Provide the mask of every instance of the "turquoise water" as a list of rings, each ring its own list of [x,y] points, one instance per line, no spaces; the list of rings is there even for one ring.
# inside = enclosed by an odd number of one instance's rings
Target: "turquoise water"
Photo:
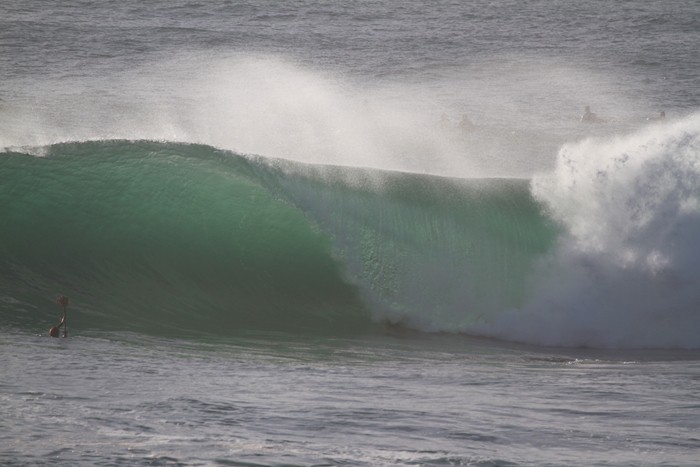
[[[3,187],[0,193],[7,227],[3,231],[3,293],[9,320],[34,328],[47,318],[35,310],[48,307],[54,290],[62,290],[76,302],[75,321],[85,328],[147,330],[154,332],[235,334],[241,330],[344,332],[366,330],[372,323],[385,320],[406,325],[441,326],[446,332],[455,323],[475,321],[482,315],[520,305],[526,298],[525,282],[536,258],[553,245],[555,230],[530,195],[526,180],[462,180],[344,168],[316,167],[251,159],[205,146],[115,141],[58,145],[46,148],[43,157],[15,153],[2,156]],[[427,268],[435,268],[436,277],[425,277]]]

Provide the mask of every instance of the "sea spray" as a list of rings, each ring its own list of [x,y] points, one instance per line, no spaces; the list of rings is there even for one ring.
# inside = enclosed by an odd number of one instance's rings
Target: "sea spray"
[[[606,76],[538,56],[536,69],[520,64],[521,57],[504,56],[500,61],[480,61],[450,69],[431,77],[386,76],[381,79],[366,79],[334,70],[322,69],[289,57],[249,52],[195,51],[183,50],[112,72],[91,70],[89,64],[80,74],[62,78],[38,75],[29,82],[11,82],[12,96],[0,104],[0,148],[44,147],[63,142],[113,140],[148,140],[203,144],[232,152],[311,163],[405,171],[469,178],[514,176],[529,177],[533,172],[550,167],[559,144],[588,132],[609,133],[612,126],[582,127],[577,123],[581,105],[573,96],[583,89],[596,110],[608,116],[612,106],[619,121],[634,115],[648,115],[649,109],[632,106],[610,83],[619,83],[623,79]],[[457,125],[465,113],[475,125],[465,129]]]
[[[479,329],[493,335],[540,344],[573,346],[636,347],[700,347],[700,247],[700,114],[674,122],[651,125],[632,134],[611,139],[590,139],[564,146],[559,153],[556,170],[533,179],[532,192],[564,230],[554,253],[542,260],[533,283],[534,297],[526,307],[499,315]]]

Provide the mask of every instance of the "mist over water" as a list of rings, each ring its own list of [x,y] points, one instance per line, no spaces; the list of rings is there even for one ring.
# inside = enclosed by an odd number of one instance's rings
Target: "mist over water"
[[[311,163],[368,167],[464,177],[502,176],[526,177],[552,166],[557,150],[562,143],[591,134],[603,134],[632,128],[657,111],[647,103],[631,100],[618,85],[622,77],[564,65],[556,59],[531,57],[537,65],[504,55],[502,62],[480,62],[444,70],[439,74],[366,80],[334,71],[315,68],[279,56],[244,53],[182,53],[131,69],[107,73],[85,70],[83,76],[51,80],[40,77],[17,84],[16,96],[6,100],[0,108],[0,122],[5,130],[0,136],[0,147],[38,147],[59,142],[111,139],[175,141],[206,144],[233,151]],[[601,114],[614,118],[614,127],[581,127],[577,121],[583,107],[582,95]],[[465,115],[473,125],[466,128],[459,125]]]

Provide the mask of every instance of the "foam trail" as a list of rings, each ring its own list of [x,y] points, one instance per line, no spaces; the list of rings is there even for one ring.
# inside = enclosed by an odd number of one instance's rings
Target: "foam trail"
[[[591,139],[563,147],[559,154],[556,170],[533,179],[532,190],[566,231],[553,255],[542,261],[536,278],[533,298],[525,308],[501,314],[480,327],[481,332],[517,340],[550,345],[620,347],[700,347],[700,250],[697,243],[700,236],[700,115],[696,114],[674,123],[654,125],[627,136],[611,140]]]

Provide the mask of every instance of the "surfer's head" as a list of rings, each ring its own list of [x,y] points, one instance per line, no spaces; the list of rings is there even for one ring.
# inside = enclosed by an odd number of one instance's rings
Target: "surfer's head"
[[[49,335],[52,337],[59,337],[59,328],[56,326],[52,326],[49,331]]]

